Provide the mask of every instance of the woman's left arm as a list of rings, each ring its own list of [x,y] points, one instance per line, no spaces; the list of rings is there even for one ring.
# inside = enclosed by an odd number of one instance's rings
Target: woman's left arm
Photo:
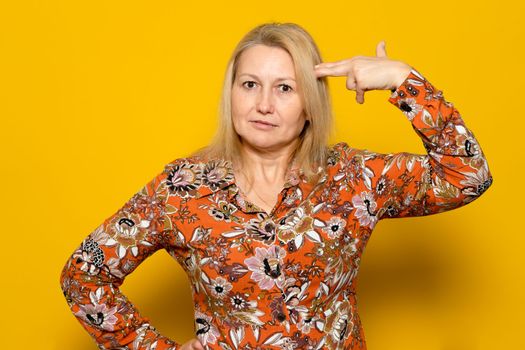
[[[398,217],[427,215],[453,209],[471,202],[485,192],[492,183],[492,177],[485,157],[474,135],[466,126],[460,114],[453,104],[445,100],[442,91],[437,89],[416,70],[412,68],[405,80],[392,93],[388,101],[400,109],[411,123],[414,130],[420,137],[427,152],[426,156],[407,153],[376,154],[367,161],[367,166],[373,169],[376,176],[373,182],[376,189],[384,184],[387,193],[382,204],[378,197],[379,217]]]
[[[357,102],[364,102],[364,91],[375,89],[389,89],[393,92],[388,100],[404,113],[423,142],[428,155],[419,155],[407,153],[380,154],[368,152],[359,155],[363,176],[368,178],[366,187],[371,191],[355,195],[375,202],[377,218],[427,215],[455,208],[470,202],[480,196],[492,183],[492,178],[485,158],[473,134],[465,125],[459,113],[452,104],[444,99],[442,91],[438,90],[417,71],[403,62],[387,60],[383,42],[377,46],[377,57],[366,57],[360,56],[334,63],[326,63],[316,66],[317,76],[347,76],[347,88],[357,91]],[[352,151],[346,150],[347,156],[352,158]]]

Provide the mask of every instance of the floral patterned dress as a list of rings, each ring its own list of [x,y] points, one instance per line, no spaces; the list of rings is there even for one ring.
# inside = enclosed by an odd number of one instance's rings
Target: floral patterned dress
[[[361,256],[373,229],[380,219],[434,214],[464,205],[480,196],[493,183],[486,161],[473,134],[465,125],[457,110],[417,70],[413,68],[403,83],[392,91],[389,101],[404,113],[423,142],[428,155],[418,155],[406,153],[382,154],[352,148],[343,142],[331,147],[327,163],[314,178],[307,179],[299,169],[292,169],[274,207],[269,214],[248,201],[236,185],[231,163],[220,159],[207,161],[194,157],[176,159],[85,239],[64,265],[60,280],[62,290],[73,313],[102,349],[178,349],[181,345],[161,335],[119,290],[125,278],[145,259],[159,249],[164,249],[177,260],[189,276],[194,303],[195,333],[206,349],[367,349],[357,309],[356,280]]]

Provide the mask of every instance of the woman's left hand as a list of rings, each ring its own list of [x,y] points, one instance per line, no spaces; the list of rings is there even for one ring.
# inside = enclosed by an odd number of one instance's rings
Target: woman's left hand
[[[386,56],[385,41],[380,41],[376,48],[376,56],[357,56],[335,62],[326,62],[318,64],[314,67],[317,78],[328,76],[346,76],[347,80],[346,85],[347,89],[356,91],[356,99],[358,103],[364,103],[364,92],[370,90],[389,90],[397,88],[407,77],[412,67],[402,61],[392,60]]]

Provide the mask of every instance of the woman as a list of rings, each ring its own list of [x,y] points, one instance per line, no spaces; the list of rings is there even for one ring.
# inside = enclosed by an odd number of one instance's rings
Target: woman
[[[61,274],[61,287],[75,316],[103,349],[366,349],[365,341],[356,307],[355,282],[361,255],[374,227],[381,218],[427,215],[459,207],[477,198],[490,186],[492,179],[480,147],[455,108],[420,73],[404,62],[388,59],[383,41],[378,45],[376,57],[359,56],[333,63],[322,63],[318,49],[309,34],[295,24],[265,24],[253,29],[238,44],[228,65],[223,92],[220,127],[213,142],[192,156],[175,160],[84,240],[68,261]],[[423,142],[428,154],[381,154],[352,148],[345,143],[326,146],[332,120],[326,80],[327,76],[345,76],[348,90],[356,90],[357,103],[364,103],[364,91],[376,89],[391,90],[389,101],[404,113]],[[183,267],[191,280],[195,311],[196,337],[182,346],[159,334],[118,289],[124,278],[152,253],[165,248]]]

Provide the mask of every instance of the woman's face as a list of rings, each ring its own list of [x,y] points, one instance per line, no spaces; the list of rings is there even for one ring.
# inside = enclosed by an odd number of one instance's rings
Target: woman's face
[[[256,45],[245,50],[239,58],[236,77],[233,83],[231,101],[233,122],[235,130],[242,140],[243,145],[265,151],[277,151],[296,142],[305,124],[304,106],[297,85],[294,66],[291,56],[282,48],[260,45]]]

